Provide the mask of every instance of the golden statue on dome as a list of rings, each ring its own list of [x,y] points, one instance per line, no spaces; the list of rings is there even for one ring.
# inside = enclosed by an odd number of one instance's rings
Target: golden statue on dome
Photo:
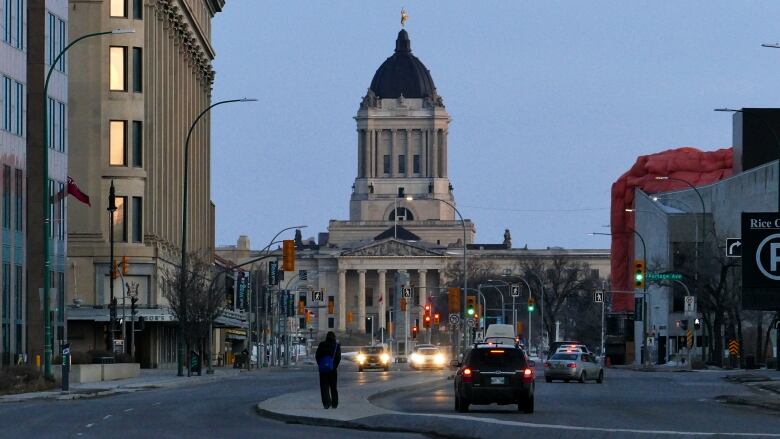
[[[408,19],[408,14],[404,7],[403,9],[402,7],[401,14],[401,20],[402,28],[405,27],[405,24]]]

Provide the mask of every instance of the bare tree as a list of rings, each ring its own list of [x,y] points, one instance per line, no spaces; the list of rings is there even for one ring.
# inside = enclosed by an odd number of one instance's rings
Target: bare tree
[[[196,346],[203,357],[212,324],[221,312],[225,297],[223,288],[211,281],[212,275],[211,266],[203,255],[193,254],[188,257],[189,265],[188,270],[173,269],[163,273],[163,294],[173,315],[178,321],[180,334],[186,347],[186,363],[189,377],[192,373],[190,366],[190,354]]]

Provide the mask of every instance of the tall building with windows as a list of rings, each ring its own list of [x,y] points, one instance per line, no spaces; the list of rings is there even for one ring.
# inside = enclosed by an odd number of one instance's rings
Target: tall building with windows
[[[161,290],[164,273],[178,266],[181,238],[184,140],[191,123],[210,103],[214,73],[211,62],[215,54],[211,44],[211,19],[222,10],[225,0],[71,0],[70,33],[74,36],[110,29],[135,29],[135,33],[111,35],[86,41],[73,49],[69,60],[79,64],[78,72],[70,77],[71,104],[69,141],[73,146],[68,174],[90,198],[91,206],[70,200],[68,237],[68,328],[73,350],[106,349],[109,315],[110,285],[113,281],[119,318],[130,321],[130,292],[138,295],[139,316],[145,323],[135,339],[137,357],[144,367],[175,366],[175,321],[166,309]],[[208,115],[197,124],[190,141],[189,176],[188,249],[209,254],[213,251],[213,206],[210,199],[210,121]],[[108,193],[112,180],[116,188],[117,210],[112,218],[115,261],[127,258],[129,268],[116,279],[111,279]],[[129,342],[129,324],[123,337]],[[121,330],[114,337],[122,340]]]

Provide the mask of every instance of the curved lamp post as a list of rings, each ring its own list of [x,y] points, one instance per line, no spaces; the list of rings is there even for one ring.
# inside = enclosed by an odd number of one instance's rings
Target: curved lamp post
[[[43,104],[42,108],[43,120],[42,128],[43,132],[43,155],[42,168],[43,189],[42,193],[44,218],[43,225],[44,268],[43,303],[44,337],[44,377],[53,378],[52,370],[53,340],[52,328],[50,318],[50,310],[49,297],[51,285],[51,276],[50,231],[49,227],[51,222],[49,206],[50,202],[49,179],[49,158],[48,151],[49,147],[48,126],[48,86],[55,67],[59,61],[70,48],[82,40],[93,37],[114,34],[135,33],[134,29],[117,29],[113,30],[86,34],[71,41],[50,63],[45,79],[43,91]]]
[[[181,250],[181,258],[180,267],[182,280],[183,282],[187,269],[186,255],[187,247],[186,241],[187,237],[187,220],[188,192],[189,144],[192,133],[199,120],[213,108],[219,105],[231,103],[257,101],[254,99],[243,98],[241,99],[224,100],[212,104],[200,112],[191,125],[186,136],[184,152],[183,183],[182,227]],[[179,339],[177,370],[178,368],[178,376],[183,376],[183,371],[184,347],[182,341]],[[186,310],[186,301],[183,306]],[[184,299],[187,299],[185,294]]]
[[[443,199],[432,197],[427,198],[428,199],[443,202],[452,208],[456,213],[460,219],[463,230],[463,289],[461,301],[462,324],[465,325],[468,283],[467,262],[467,243],[466,238],[467,234],[465,221],[457,208],[449,201]],[[462,346],[464,353],[467,348],[467,335],[464,325],[462,342]],[[407,196],[406,201],[413,201],[413,196]]]

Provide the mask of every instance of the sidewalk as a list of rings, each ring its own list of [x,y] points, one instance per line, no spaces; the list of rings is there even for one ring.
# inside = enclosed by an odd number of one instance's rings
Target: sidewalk
[[[242,372],[246,373],[246,370],[229,368],[214,368],[214,374],[208,375],[204,370],[202,376],[194,375],[190,377],[185,376],[179,377],[175,369],[141,369],[139,377],[127,379],[78,384],[71,384],[69,392],[63,392],[58,389],[47,391],[17,394],[0,396],[0,403],[19,402],[42,399],[49,399],[66,400],[95,397],[153,389],[202,384],[238,376]]]
[[[737,396],[733,395],[723,395],[716,398],[719,401],[731,404],[743,405],[762,408],[776,411],[780,411],[780,372],[773,370],[754,370],[747,373],[734,374],[723,377],[726,381],[743,384],[749,388],[754,394]]]
[[[447,381],[445,377],[420,374],[409,374],[409,376],[393,376],[391,380],[368,382],[343,387],[339,389],[339,405],[337,409],[324,409],[322,405],[319,387],[303,391],[291,393],[268,399],[257,404],[257,411],[264,416],[284,421],[289,421],[313,425],[345,426],[358,419],[379,415],[392,415],[397,413],[371,404],[370,400],[377,397],[418,387]]]

